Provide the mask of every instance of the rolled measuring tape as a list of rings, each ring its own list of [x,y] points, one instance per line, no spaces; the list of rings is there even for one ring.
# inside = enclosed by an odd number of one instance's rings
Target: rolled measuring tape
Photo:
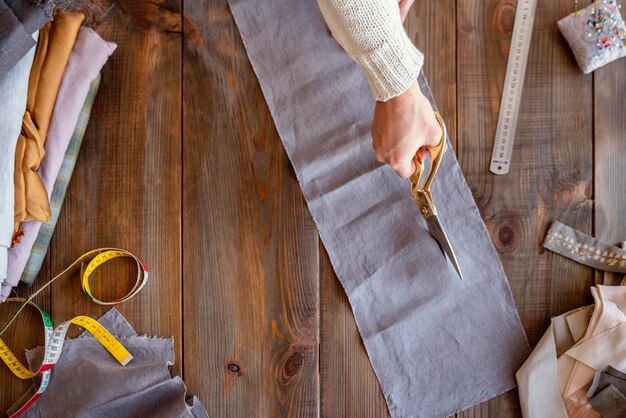
[[[32,371],[20,362],[4,342],[0,338],[0,357],[12,372],[20,379],[29,379],[41,374],[41,382],[36,393],[16,412],[10,417],[17,417],[29,408],[44,392],[48,386],[51,378],[51,372],[57,362],[62,351],[67,331],[70,325],[75,324],[90,332],[111,355],[124,367],[133,357],[115,337],[104,327],[94,319],[86,316],[78,316],[61,324],[55,328],[48,314],[32,302],[33,298],[56,280],[81,263],[81,281],[82,289],[90,300],[101,305],[115,305],[131,299],[144,287],[148,279],[148,271],[144,264],[134,255],[125,250],[114,248],[100,248],[84,254],[62,272],[43,286],[27,299],[21,298],[11,298],[2,303],[21,303],[16,313],[0,332],[0,336],[5,332],[26,306],[32,306],[38,310],[42,319],[44,327],[44,358],[41,365],[37,371]],[[101,301],[93,296],[89,284],[90,277],[95,270],[107,262],[116,258],[131,258],[135,260],[138,272],[134,286],[128,294],[112,302]],[[85,266],[86,260],[90,260]]]

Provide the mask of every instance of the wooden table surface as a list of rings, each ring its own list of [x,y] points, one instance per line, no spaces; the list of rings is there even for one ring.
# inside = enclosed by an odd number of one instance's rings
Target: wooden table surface
[[[102,72],[101,86],[76,168],[46,262],[37,282],[40,286],[89,249],[116,245],[138,254],[150,268],[151,281],[138,297],[118,307],[140,333],[175,337],[176,362],[172,372],[182,375],[190,393],[200,397],[211,417],[387,417],[385,403],[361,341],[349,305],[321,243],[225,0],[119,1],[97,32],[120,45]],[[583,76],[555,22],[575,9],[573,0],[539,1],[511,173],[498,178],[488,171],[515,11],[516,0],[417,0],[406,25],[411,37],[426,55],[425,70],[455,143],[456,153],[508,276],[526,332],[533,346],[547,328],[550,317],[591,302],[589,288],[596,279],[593,271],[540,248],[548,226],[556,219],[612,243],[626,239],[626,190],[622,172],[626,159],[626,59]],[[107,310],[86,300],[75,272],[47,289],[36,301],[51,314],[55,325],[79,313],[97,317]],[[117,262],[99,272],[96,292],[103,297],[121,295],[134,271],[130,263]],[[34,313],[28,311],[11,329],[6,341],[18,352],[43,342],[40,325]],[[516,390],[457,414],[466,417],[520,417]],[[6,409],[28,385],[0,367],[0,408]],[[17,293],[25,296],[34,289],[21,286]],[[11,309],[0,305],[2,317]]]

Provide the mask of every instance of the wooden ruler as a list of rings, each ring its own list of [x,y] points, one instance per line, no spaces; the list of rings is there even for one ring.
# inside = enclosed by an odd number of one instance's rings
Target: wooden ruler
[[[509,172],[510,164],[524,81],[535,15],[537,0],[518,0],[511,43],[506,72],[504,85],[490,167],[491,172],[498,175],[503,175]]]

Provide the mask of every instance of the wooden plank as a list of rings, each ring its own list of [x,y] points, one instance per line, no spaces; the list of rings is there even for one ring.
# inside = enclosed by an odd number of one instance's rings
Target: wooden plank
[[[118,307],[139,333],[175,338],[176,359],[173,373],[180,374],[182,345],[181,288],[181,27],[180,1],[173,0],[169,2],[136,2],[127,6],[119,3],[110,10],[106,21],[97,31],[106,39],[117,43],[118,47],[103,70],[101,84],[75,170],[53,239],[50,251],[53,275],[61,271],[86,251],[103,246],[113,246],[127,249],[141,258],[148,267],[152,279],[136,298]],[[110,308],[90,303],[81,290],[77,270],[52,286],[52,317],[55,324],[79,314],[98,317]],[[113,261],[111,266],[102,267],[93,282],[95,293],[109,300],[129,290],[129,283],[137,272],[130,261]]]
[[[550,317],[588,303],[591,271],[540,248],[550,222],[558,220],[586,232],[591,232],[592,208],[592,127],[591,78],[582,76],[575,65],[565,42],[556,29],[555,21],[573,11],[573,2],[565,0],[538,3],[511,171],[507,176],[490,175],[488,171],[516,5],[515,0],[474,0],[458,3],[458,153],[461,165],[505,268],[529,340],[534,346],[548,326]],[[465,412],[460,416],[519,416],[517,396],[514,391]]]
[[[174,371],[179,373],[181,360],[180,267],[180,75],[180,14],[169,12],[167,8],[180,9],[179,2],[173,1],[170,5],[144,2],[134,4],[128,13],[114,7],[99,31],[104,38],[118,43],[119,47],[103,70],[103,79],[76,168],[49,252],[36,282],[31,288],[20,284],[18,294],[24,298],[51,279],[51,271],[56,275],[82,253],[99,246],[114,245],[134,251],[151,267],[152,280],[141,296],[119,308],[140,332],[176,337],[177,361]],[[72,274],[38,296],[35,303],[51,314],[55,325],[80,313],[97,317],[107,310],[88,301],[81,290],[77,274]],[[43,344],[41,321],[34,312],[29,310],[7,331],[6,340],[23,360],[23,350]],[[134,271],[127,262],[115,268],[108,268],[93,285],[102,297],[110,299],[128,289],[127,278],[132,279]],[[0,407],[4,412],[32,382],[16,380],[3,365],[0,372]],[[0,318],[6,318],[11,305],[1,305]]]
[[[25,350],[42,345],[44,341],[44,336],[42,319],[36,309],[27,307],[1,337],[11,350],[23,364],[27,365]],[[0,363],[0,409],[3,413],[17,401],[32,384],[32,380],[21,380],[11,373],[4,363]],[[46,257],[41,271],[32,288],[21,283],[11,297],[17,296],[27,298],[44,283],[48,281],[50,272],[49,265],[49,257]],[[20,305],[16,303],[1,303],[0,308],[0,329],[4,328],[5,324],[13,317]],[[33,301],[46,312],[50,312],[50,294],[49,290],[44,290]]]
[[[349,302],[341,284],[335,274],[326,250],[320,245],[321,256],[320,261],[321,285],[320,363],[321,417],[389,417],[386,403],[357,328]]]
[[[323,417],[381,417],[389,415],[384,398],[361,339],[347,298],[333,270],[325,250],[321,248],[322,254],[320,261],[322,292],[321,290],[320,361],[321,413]],[[407,19],[405,26],[410,37],[426,56],[424,68],[434,94],[451,133],[451,138],[455,138],[456,124],[456,43],[455,0],[446,0],[437,2],[416,2]]]
[[[457,67],[456,63],[457,57],[456,32],[456,0],[442,0],[436,2],[416,1],[405,22],[405,26],[410,37],[414,43],[425,55],[425,60],[423,68],[444,121],[451,140],[456,144],[457,136],[457,117],[456,113],[457,99]]]
[[[595,173],[594,178],[595,212],[595,236],[609,243],[615,243],[626,240],[626,188],[624,184],[625,174],[623,169],[626,158],[626,121],[623,110],[626,105],[626,81],[624,77],[626,70],[626,60],[621,60],[597,70],[594,74],[594,119],[595,123],[594,164]],[[624,275],[610,274],[611,283],[618,284]],[[601,284],[603,277],[599,274],[598,278]]]
[[[229,9],[226,0],[185,1],[183,64],[183,151],[185,164],[183,168],[184,262],[185,380],[191,392],[198,394],[212,416],[226,417],[277,416],[316,416],[319,410],[318,369],[319,280],[318,271],[318,236],[295,177],[287,158]]]

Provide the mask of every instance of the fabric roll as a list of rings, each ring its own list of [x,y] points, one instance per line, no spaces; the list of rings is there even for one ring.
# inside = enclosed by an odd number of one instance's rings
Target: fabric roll
[[[171,377],[168,367],[174,364],[174,339],[140,336],[116,309],[112,309],[99,319],[100,323],[112,333],[133,356],[133,360],[122,368],[91,334],[83,333],[79,338],[65,341],[61,356],[53,371],[49,387],[39,399],[24,413],[21,417],[54,418],[63,416],[82,417],[117,417],[121,418],[144,417],[166,418],[173,417],[208,418],[207,414],[199,400],[195,397],[185,401],[186,388],[180,377]],[[41,347],[25,352],[30,367],[40,363],[43,357],[43,351]],[[32,387],[8,412],[16,410],[35,392]]]
[[[2,103],[2,110],[0,114],[0,169],[0,285],[7,276],[7,250],[11,245],[14,228],[14,186],[15,148],[21,130],[22,120],[26,106],[28,87],[28,80],[36,48],[32,47],[30,51],[12,68],[5,74],[0,77],[0,103]]]
[[[20,280],[28,284],[32,284],[40,271],[52,237],[72,175],[90,118],[92,106],[95,100],[100,82],[100,75],[90,85],[90,89],[82,109],[81,109],[75,129],[67,149],[60,169],[52,190],[52,195],[50,199],[51,217],[50,222],[40,223],[39,232],[30,252]],[[28,226],[39,222],[34,221],[25,223],[25,238],[19,246],[26,245],[33,237],[37,228]],[[9,289],[5,289],[4,293],[0,293],[0,297],[6,297]],[[20,258],[15,263],[21,263],[24,258]]]
[[[86,102],[91,82],[98,77],[99,72],[115,49],[115,44],[104,40],[91,29],[81,28],[69,59],[60,89],[51,122],[45,147],[45,155],[38,172],[47,192],[46,199],[55,203],[51,207],[51,218],[44,229],[44,233],[32,262],[40,267],[51,235],[59,215],[62,203],[73,169],[86,127],[94,95]],[[24,272],[42,225],[40,221],[30,221],[22,223],[23,235],[20,241],[9,252],[9,265],[7,277],[0,294],[0,300],[4,300],[8,295],[11,287],[17,285]],[[37,273],[32,264],[27,271],[33,281]],[[83,119],[78,123],[82,108]],[[65,169],[61,172],[65,160]],[[43,243],[47,236],[47,242]]]
[[[50,217],[48,195],[37,172],[44,155],[44,149],[50,121],[61,82],[69,56],[84,18],[81,13],[67,13],[56,16],[55,20],[47,24],[40,30],[39,41],[30,76],[27,104],[22,123],[22,130],[16,148],[15,187],[15,236],[19,236],[19,224],[24,221],[35,220],[48,221]]]
[[[50,199],[51,217],[51,221],[40,224],[39,232],[30,252],[20,280],[28,284],[32,284],[35,280],[41,268],[47,252],[62,206],[78,156],[78,155],[91,114],[91,108],[96,97],[100,81],[100,75],[92,82],[84,105],[80,112],[74,132],[64,156],[62,164],[52,190],[52,194]],[[25,236],[30,237],[28,233]]]
[[[52,12],[54,8],[54,2],[46,0],[39,2],[32,0],[0,0],[0,76],[4,75],[12,68],[34,47],[36,42],[32,34],[37,31],[48,21],[52,19]]]
[[[32,262],[40,267],[51,235],[59,215],[62,203],[87,123],[88,119],[84,119],[77,123],[90,89],[90,83],[98,77],[99,72],[115,49],[115,44],[104,40],[95,32],[88,28],[81,28],[72,51],[69,57],[66,70],[61,84],[51,121],[45,148],[45,155],[39,167],[38,174],[46,191],[46,201],[51,202],[51,218],[44,230],[48,237],[43,250],[43,236]],[[9,294],[11,286],[16,286],[23,274],[42,225],[40,221],[22,222],[23,234],[19,243],[9,250],[9,264],[7,277],[0,294],[0,300],[4,300]],[[27,272],[33,281],[38,273],[31,264]],[[94,97],[82,112],[85,117],[89,115]],[[65,159],[67,162],[60,178],[59,176]],[[69,146],[74,136],[73,144]],[[59,179],[58,187],[55,183]]]
[[[465,280],[461,280],[430,234],[405,181],[396,176],[391,168],[378,162],[371,147],[370,126],[374,103],[363,73],[329,34],[315,0],[297,1],[229,0],[232,12],[277,128],[334,268],[349,298],[361,336],[393,417],[441,417],[469,407],[515,387],[515,373],[530,351],[502,266],[452,150],[445,154],[432,191],[443,224],[456,251]],[[422,90],[433,100],[422,76]]]
[[[11,280],[6,283],[0,290],[0,301],[5,300],[9,295],[14,282],[19,275],[22,267],[21,280],[26,282],[28,277],[28,284],[32,284],[40,271],[48,249],[62,206],[78,156],[79,151],[90,119],[91,110],[97,94],[100,82],[100,75],[90,85],[90,89],[82,109],[81,109],[75,129],[65,154],[63,161],[53,188],[50,200],[51,212],[51,221],[43,223],[34,221],[24,223],[24,236],[21,242],[9,250]],[[28,249],[32,243],[29,254]],[[35,236],[36,240],[32,242]]]

